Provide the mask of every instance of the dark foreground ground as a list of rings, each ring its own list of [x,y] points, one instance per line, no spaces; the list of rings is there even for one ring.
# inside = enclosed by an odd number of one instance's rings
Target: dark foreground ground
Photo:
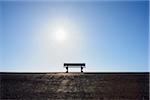
[[[20,99],[29,100],[33,99],[38,100],[48,99],[49,100],[58,100],[56,99],[63,100],[149,100],[149,73],[0,73],[0,99]]]

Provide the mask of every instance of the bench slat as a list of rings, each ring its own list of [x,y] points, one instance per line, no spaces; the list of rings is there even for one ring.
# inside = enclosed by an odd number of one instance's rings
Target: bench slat
[[[64,66],[85,66],[85,63],[64,63]]]
[[[64,66],[65,69],[67,67],[72,68],[80,68],[82,67],[80,66]],[[81,66],[84,68],[87,68],[85,66]]]

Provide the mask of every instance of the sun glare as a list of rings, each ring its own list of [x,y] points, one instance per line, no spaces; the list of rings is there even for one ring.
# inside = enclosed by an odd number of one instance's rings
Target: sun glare
[[[59,29],[57,30],[56,30],[55,34],[55,38],[58,42],[62,42],[66,40],[66,31],[63,29]]]

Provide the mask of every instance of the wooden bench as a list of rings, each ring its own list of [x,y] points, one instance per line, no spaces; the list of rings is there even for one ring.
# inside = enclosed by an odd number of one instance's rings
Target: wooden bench
[[[68,68],[81,68],[81,72],[83,72],[83,68],[85,68],[85,63],[64,63],[64,67],[66,68],[66,73],[68,73]]]

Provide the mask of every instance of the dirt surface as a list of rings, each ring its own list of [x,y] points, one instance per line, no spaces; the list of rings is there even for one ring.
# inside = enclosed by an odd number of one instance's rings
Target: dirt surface
[[[149,100],[149,73],[0,73],[0,99],[20,99],[29,100],[33,99],[38,100],[59,100],[111,100]]]

